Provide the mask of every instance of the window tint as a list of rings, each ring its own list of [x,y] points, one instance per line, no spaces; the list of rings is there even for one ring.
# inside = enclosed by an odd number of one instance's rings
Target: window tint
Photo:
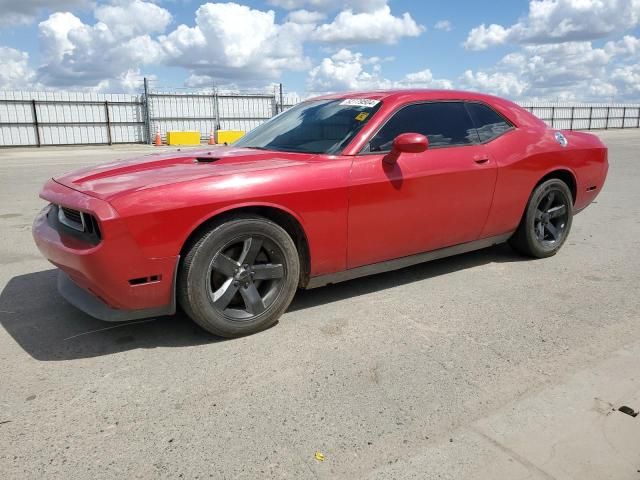
[[[463,103],[459,102],[441,102],[410,105],[401,109],[386,123],[370,142],[368,151],[375,152],[384,152],[390,150],[394,139],[401,133],[419,133],[424,135],[429,139],[429,148],[472,144],[478,142],[477,134]]]
[[[486,142],[499,136],[506,131],[511,129],[512,125],[492,109],[484,104],[474,103],[468,103],[467,106],[472,117],[473,117],[481,142]]]
[[[280,151],[308,153],[322,153],[333,154],[341,150],[367,123],[375,114],[382,104],[379,100],[356,98],[342,98],[335,100],[314,100],[301,103],[278,115],[254,129],[239,140],[234,145],[240,147]]]

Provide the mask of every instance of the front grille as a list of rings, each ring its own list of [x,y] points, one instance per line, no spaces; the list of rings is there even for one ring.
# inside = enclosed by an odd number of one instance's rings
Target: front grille
[[[79,224],[82,224],[82,212],[68,208],[64,207],[61,208],[64,213],[65,217],[70,220]]]
[[[56,205],[52,205],[52,211],[53,215],[48,216],[50,220],[57,219],[56,226],[58,230],[65,231],[94,245],[100,243],[101,238],[101,234],[97,218],[88,213],[66,207]]]
[[[83,212],[65,207],[60,207],[58,217],[61,223],[73,229],[81,232],[85,232],[85,222]]]

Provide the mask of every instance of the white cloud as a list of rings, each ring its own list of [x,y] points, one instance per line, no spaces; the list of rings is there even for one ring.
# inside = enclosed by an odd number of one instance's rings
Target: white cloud
[[[608,42],[601,48],[594,48],[591,42],[568,42],[564,43],[526,46],[515,52],[506,55],[492,68],[465,72],[460,81],[461,87],[484,91],[513,98],[576,100],[581,101],[603,99],[608,100],[614,96],[632,100],[640,90],[635,82],[639,80],[640,66],[637,62],[637,55],[640,39],[628,36],[617,42]]]
[[[614,98],[619,92],[618,88],[613,84],[601,79],[595,79],[588,84],[588,98],[604,100],[609,100]],[[571,92],[567,97],[572,100],[576,101],[580,101],[580,97]]]
[[[143,85],[144,77],[141,73],[139,69],[130,69],[127,71],[120,75],[116,80],[117,83],[121,90],[131,92],[140,91]],[[150,74],[152,75],[146,75],[147,79],[152,83],[156,81],[157,79],[156,75]],[[117,90],[109,87],[104,90]]]
[[[435,29],[444,31],[448,32],[452,30],[453,28],[452,23],[448,20],[441,20],[435,23],[434,27]]]
[[[39,30],[41,42],[41,49],[47,60],[62,61],[64,54],[72,54],[75,48],[74,42],[69,38],[69,34],[73,31],[77,32],[83,30],[87,27],[78,17],[68,12],[63,13],[58,12],[53,14],[46,20],[39,24]]]
[[[501,60],[500,64],[514,69],[524,75],[534,78],[544,78],[547,85],[551,79],[559,79],[558,83],[564,83],[568,80],[588,79],[590,77],[605,73],[604,69],[612,57],[602,48],[593,48],[591,42],[570,42],[559,44],[528,46],[524,47],[521,51],[507,55]]]
[[[38,26],[41,43],[40,67],[34,73],[27,52],[0,46],[4,67],[0,74],[0,88],[65,88],[103,90],[137,90],[149,68],[159,66],[177,67],[186,70],[187,86],[202,87],[232,85],[238,89],[261,87],[271,81],[279,81],[283,72],[309,70],[307,85],[310,90],[321,91],[404,88],[467,88],[519,99],[621,99],[637,100],[640,88],[640,38],[624,31],[639,22],[640,0],[531,0],[527,15],[513,25],[483,24],[471,30],[465,43],[468,49],[483,49],[510,42],[517,44],[515,49],[491,67],[467,69],[453,81],[437,77],[420,62],[414,72],[390,78],[382,72],[390,58],[369,57],[345,48],[312,64],[305,51],[307,45],[326,44],[319,50],[368,42],[389,43],[420,35],[424,29],[408,13],[398,15],[391,11],[389,0],[271,0],[271,4],[287,10],[279,21],[275,11],[258,9],[235,3],[205,3],[198,8],[192,21],[182,25],[171,25],[173,15],[154,0],[111,0],[107,3],[93,4],[94,22],[67,11],[52,13]],[[40,15],[50,7],[87,5],[84,0],[25,0],[18,5],[6,0],[0,0],[3,19],[20,11],[27,15]],[[569,41],[584,36],[599,38],[614,32],[619,34],[595,45],[589,40]],[[452,27],[446,19],[433,23],[436,29],[446,31]]]
[[[39,14],[44,11],[54,11],[62,9],[79,8],[83,8],[89,6],[89,0],[0,0],[0,25],[14,26],[19,25],[24,25],[32,23]]]
[[[118,75],[114,78],[102,80],[95,85],[84,88],[85,91],[100,92],[120,92],[124,91],[133,93],[141,91],[143,83],[144,76],[152,83],[156,81],[157,77],[153,75],[142,75],[139,69],[131,69]]]
[[[315,24],[325,19],[327,14],[320,12],[302,9],[300,10],[296,10],[289,13],[287,20],[293,23],[302,24]]]
[[[487,27],[483,24],[472,29],[464,43],[465,48],[471,50],[483,50],[489,47],[501,44],[505,42],[508,36],[508,31],[500,25],[492,24]]]
[[[375,11],[387,5],[388,0],[269,0],[268,4],[288,10],[304,9],[325,12],[334,12],[343,9],[350,9],[357,12],[364,12]]]
[[[626,57],[635,55],[640,53],[640,38],[635,37],[630,35],[625,35],[621,40],[617,41],[611,41],[606,43],[604,47],[605,51],[612,55],[620,55]]]
[[[367,12],[356,13],[352,10],[345,10],[339,13],[331,23],[319,26],[314,33],[314,38],[322,42],[335,43],[357,43],[378,42],[393,44],[403,37],[417,37],[424,31],[424,27],[417,24],[410,14],[406,12],[400,17],[394,17],[388,4],[376,10]]]
[[[313,12],[291,12],[290,19],[281,24],[275,23],[275,12],[258,10],[234,3],[207,3],[197,9],[194,26],[180,25],[165,35],[156,35],[166,30],[172,19],[171,14],[165,9],[153,3],[140,0],[126,1],[118,0],[110,4],[98,6],[95,10],[96,24],[87,24],[70,12],[56,12],[39,25],[43,63],[38,71],[38,78],[44,85],[72,88],[96,88],[101,85],[132,85],[131,79],[146,65],[165,65],[186,68],[190,75],[189,84],[202,83],[213,84],[213,80],[243,84],[262,83],[278,77],[282,71],[308,68],[310,63],[304,54],[303,44],[315,27],[314,21],[319,20],[321,15]]]
[[[35,76],[33,71],[28,64],[29,55],[25,52],[20,51],[9,47],[0,46],[0,58],[2,58],[2,69],[0,69],[0,88],[5,89],[22,89],[31,88]]]
[[[419,88],[442,89],[453,89],[453,84],[450,80],[444,79],[436,79],[433,75],[430,69],[425,69],[420,71],[408,74],[400,80],[393,83],[393,88]]]
[[[592,40],[605,37],[611,34],[623,32],[640,25],[640,0],[530,0],[528,16],[508,27],[494,24],[487,27],[483,24],[471,30],[465,43],[466,48],[472,50],[482,50],[492,46],[508,42],[523,44],[537,44]]]
[[[601,47],[594,47],[591,41],[615,34],[621,35],[626,31],[640,25],[640,0],[530,0],[528,15],[511,26],[481,24],[470,31],[464,45],[468,50],[483,50],[493,46],[509,43],[521,45],[519,49],[506,55],[493,67],[475,71],[468,70],[459,80],[464,87],[473,88],[513,97],[574,100],[609,99],[615,96],[630,99],[639,92],[635,85],[640,49],[640,39],[629,34],[607,42]]]
[[[136,0],[131,1],[123,0],[119,0],[109,5],[101,5],[96,8],[94,14],[96,18],[107,26],[116,36],[123,37],[128,37],[145,34],[154,33],[163,33],[171,21],[172,17],[169,11],[152,3]]]
[[[640,92],[640,64],[633,65],[629,65],[618,68],[613,71],[612,80],[619,83],[624,93],[630,95],[637,97]]]
[[[511,72],[498,72],[488,73],[483,71],[475,72],[471,70],[466,70],[460,79],[461,85],[466,89],[475,90],[496,95],[514,98],[520,97],[526,90],[528,86],[526,82],[522,80],[515,74]]]
[[[353,53],[346,49],[342,49],[335,54],[330,58],[325,58],[315,67],[309,72],[308,85],[310,90],[318,92],[345,90],[352,90],[372,88],[372,81],[375,82],[375,77],[370,73],[365,72],[364,67],[367,61],[361,53]]]
[[[214,88],[214,80],[211,76],[207,75],[192,74],[191,73],[185,81],[185,86],[189,88]]]
[[[240,81],[255,80],[258,75],[263,82],[271,78],[276,78],[285,69],[302,69],[308,67],[308,59],[304,56],[303,43],[315,26],[311,24],[306,25],[290,22],[279,24],[275,23],[275,12],[256,10],[243,5],[232,3],[216,4],[208,3],[201,6],[196,13],[195,24],[192,28],[182,24],[167,36],[161,36],[159,40],[167,56],[166,62],[171,65],[183,66],[198,78],[205,76]]]
[[[364,90],[410,88],[428,88],[449,89],[453,87],[451,81],[434,78],[432,72],[428,69],[408,74],[399,80],[392,80],[385,78],[381,75],[381,64],[382,60],[377,57],[366,58],[360,52],[353,52],[347,49],[341,49],[329,58],[325,58],[315,67],[310,71],[307,84],[311,92],[326,92],[352,90]]]
[[[165,10],[152,3],[135,0],[128,3],[119,3],[105,10],[101,7],[97,8],[96,15],[103,19],[92,25],[86,24],[70,12],[57,12],[39,24],[40,42],[43,55],[43,63],[38,70],[38,80],[45,86],[85,88],[96,88],[102,85],[129,85],[130,72],[138,72],[141,65],[156,64],[162,61],[164,54],[158,42],[143,32],[149,29],[157,31],[165,27],[170,20],[170,14]],[[123,19],[117,23],[114,15],[120,15]]]

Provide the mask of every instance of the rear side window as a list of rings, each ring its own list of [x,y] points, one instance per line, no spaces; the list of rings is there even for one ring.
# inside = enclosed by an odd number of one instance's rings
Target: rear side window
[[[466,145],[477,143],[478,139],[473,123],[463,103],[459,102],[432,102],[434,103],[415,104],[407,106],[395,113],[372,139],[365,151],[376,152],[390,152],[394,138],[403,133],[419,133],[425,135],[428,139],[430,148]]]
[[[479,137],[481,142],[487,142],[501,135],[512,128],[512,125],[500,115],[491,108],[483,104],[477,103],[468,103],[467,107],[475,123]]]

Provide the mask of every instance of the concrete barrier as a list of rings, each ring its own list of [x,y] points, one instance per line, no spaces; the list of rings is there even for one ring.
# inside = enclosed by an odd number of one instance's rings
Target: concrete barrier
[[[169,131],[166,136],[167,140],[167,145],[199,145],[201,142],[201,135],[199,131]]]
[[[226,144],[224,143],[230,144],[236,141],[245,135],[245,131],[235,130],[218,130],[217,135],[217,143],[220,144]]]

